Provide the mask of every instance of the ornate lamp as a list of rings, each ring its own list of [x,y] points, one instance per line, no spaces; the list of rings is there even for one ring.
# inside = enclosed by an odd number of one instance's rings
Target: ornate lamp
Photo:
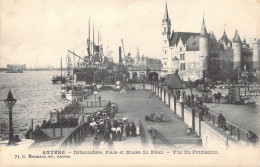
[[[11,144],[15,144],[14,138],[13,135],[12,119],[12,109],[15,104],[17,100],[13,98],[13,96],[11,92],[11,90],[9,90],[9,92],[7,96],[7,99],[3,100],[5,103],[9,110],[9,129],[10,131],[9,136],[9,140],[8,144],[11,145]]]

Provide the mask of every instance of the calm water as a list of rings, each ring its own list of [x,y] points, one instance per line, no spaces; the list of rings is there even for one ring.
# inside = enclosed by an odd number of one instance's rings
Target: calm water
[[[52,84],[51,80],[53,75],[59,74],[59,71],[30,71],[32,72],[16,73],[0,73],[0,100],[7,99],[6,98],[10,88],[14,97],[17,101],[13,109],[13,119],[14,135],[18,134],[22,138],[24,138],[24,135],[29,127],[31,126],[31,119],[35,120],[34,121],[34,126],[37,124],[41,124],[42,120],[46,120],[49,119],[49,112],[55,109],[60,109],[64,106],[70,102],[65,99],[61,98],[60,92],[60,88],[61,84]],[[0,139],[7,139],[9,131],[9,119],[8,110],[4,102],[0,101],[0,122],[1,126]]]

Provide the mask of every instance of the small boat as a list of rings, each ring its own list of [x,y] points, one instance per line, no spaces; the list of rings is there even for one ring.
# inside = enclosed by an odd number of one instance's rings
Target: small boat
[[[66,81],[66,76],[64,75],[63,77],[62,72],[62,57],[61,60],[61,75],[59,76],[53,76],[52,81],[54,84],[58,82],[63,83],[67,82]]]
[[[52,81],[54,84],[58,82],[65,83],[66,81],[66,77],[62,76],[53,76]]]

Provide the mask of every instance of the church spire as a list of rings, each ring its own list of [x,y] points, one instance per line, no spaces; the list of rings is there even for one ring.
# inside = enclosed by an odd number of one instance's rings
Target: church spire
[[[206,27],[205,26],[204,14],[203,15],[202,27]]]
[[[167,2],[166,0],[166,5],[164,17],[165,18],[163,19],[168,21],[169,19],[168,10],[167,6]]]
[[[205,25],[204,15],[203,13],[203,18],[201,30],[201,36],[206,36],[207,34],[206,26]]]

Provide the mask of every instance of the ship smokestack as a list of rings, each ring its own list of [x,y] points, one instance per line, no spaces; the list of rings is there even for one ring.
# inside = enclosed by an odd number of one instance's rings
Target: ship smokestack
[[[119,63],[122,63],[122,59],[121,50],[121,46],[119,46]]]

